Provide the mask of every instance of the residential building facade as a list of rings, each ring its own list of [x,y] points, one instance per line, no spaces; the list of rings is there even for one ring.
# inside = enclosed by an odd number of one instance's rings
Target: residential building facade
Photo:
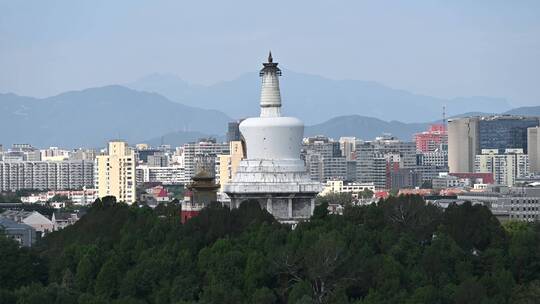
[[[475,172],[482,173],[492,173],[495,181],[498,184],[513,186],[517,177],[525,177],[528,173],[528,155],[524,154],[522,149],[506,149],[504,153],[499,155],[499,149],[483,149],[481,154],[476,156],[475,163]]]
[[[94,188],[94,161],[55,161],[51,162],[43,161],[31,162],[33,161],[11,162],[0,162],[0,191],[14,191],[24,189],[49,190],[61,190],[89,188]]]
[[[136,160],[134,151],[130,148],[126,142],[120,141],[110,141],[108,145],[107,153],[96,157],[96,186],[98,190],[98,194],[100,198],[107,196],[115,196],[117,201],[131,204],[136,201],[136,178],[135,174],[136,168]]]

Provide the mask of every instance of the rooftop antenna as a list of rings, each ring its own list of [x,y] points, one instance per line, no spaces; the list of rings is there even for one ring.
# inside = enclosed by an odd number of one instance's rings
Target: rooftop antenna
[[[446,119],[446,105],[443,105],[442,112],[442,120],[443,126],[446,130],[447,117]]]

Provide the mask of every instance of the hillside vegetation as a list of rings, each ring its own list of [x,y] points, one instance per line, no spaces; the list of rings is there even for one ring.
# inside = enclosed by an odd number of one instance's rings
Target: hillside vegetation
[[[179,206],[160,206],[154,210],[117,204],[108,199],[96,202],[87,215],[74,225],[49,235],[34,250],[20,249],[11,241],[0,240],[0,258],[1,303],[282,303],[536,303],[540,297],[540,226],[513,222],[502,227],[486,207],[465,204],[460,206],[452,205],[445,211],[424,202],[420,197],[403,196],[360,207],[347,206],[342,216],[328,214],[325,204],[318,206],[310,222],[298,225],[294,230],[278,223],[255,203],[245,202],[239,209],[231,210],[215,205],[203,210],[199,216],[182,225],[179,221]]]

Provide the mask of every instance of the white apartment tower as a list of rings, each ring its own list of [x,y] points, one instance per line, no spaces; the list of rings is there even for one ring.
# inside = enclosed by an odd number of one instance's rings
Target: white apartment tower
[[[136,184],[135,167],[136,163],[134,150],[130,149],[127,143],[122,141],[112,141],[108,143],[107,154],[96,156],[96,185],[98,190],[98,194],[100,198],[107,196],[115,196],[117,201],[131,204],[136,201]]]
[[[492,173],[493,177],[497,184],[513,186],[517,177],[525,177],[528,173],[528,155],[524,154],[522,149],[506,149],[504,154],[499,154],[497,149],[482,149],[481,154],[476,156],[475,161],[475,172],[482,173]]]

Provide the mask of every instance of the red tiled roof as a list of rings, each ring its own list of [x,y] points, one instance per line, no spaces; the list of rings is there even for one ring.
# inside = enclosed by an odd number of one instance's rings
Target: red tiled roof
[[[168,193],[167,192],[163,187],[156,196],[159,197],[168,197]]]

